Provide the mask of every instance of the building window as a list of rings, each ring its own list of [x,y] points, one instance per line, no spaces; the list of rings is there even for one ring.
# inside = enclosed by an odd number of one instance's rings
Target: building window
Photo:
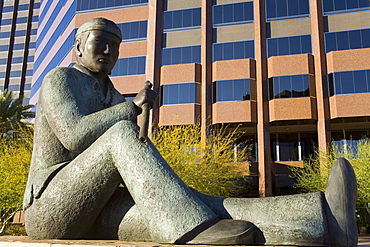
[[[267,54],[268,52],[268,57],[276,56],[289,55],[298,54],[311,53],[311,35],[303,35],[301,36],[282,37],[278,38],[271,38],[267,39],[267,43],[268,49]]]
[[[285,98],[306,97],[310,96],[310,80],[312,81],[314,80],[313,76],[307,75],[292,75],[275,77],[269,78],[269,98],[270,100],[274,99]]]
[[[19,5],[18,6],[18,11],[21,11],[28,10],[29,6],[29,4],[21,4]],[[13,12],[13,7],[15,6],[11,5],[13,6],[4,6],[3,9],[3,13],[9,12]]]
[[[118,7],[129,5],[141,4],[145,4],[148,3],[148,0],[114,0],[116,1],[108,0],[79,0],[77,6],[77,11],[83,11],[88,10],[105,8]]]
[[[370,7],[370,1],[366,0],[323,0],[323,9],[324,13],[326,12],[339,11],[355,9],[367,8]]]
[[[201,47],[202,46],[199,45],[195,46],[180,47],[168,48],[163,48],[162,51],[162,65],[182,64],[189,63],[201,63]]]
[[[231,4],[217,5],[213,6],[213,24],[215,25],[219,24],[234,23],[250,21],[253,21],[253,1],[249,1],[249,2]]]
[[[236,101],[251,100],[251,79],[235,79],[233,80],[225,80],[215,81],[213,85],[214,93],[214,97],[213,102],[221,102]]]
[[[187,104],[196,104],[200,102],[200,100],[198,94],[200,84],[195,82],[188,82],[190,83],[186,83],[166,84],[162,86],[161,87],[161,94],[162,96],[161,105],[166,105]]]
[[[299,161],[304,160],[314,154],[315,146],[317,141],[315,136],[311,134],[305,133],[292,133],[286,134],[281,133],[277,134],[272,134],[271,137],[272,153],[272,157],[274,161]]]
[[[329,81],[328,79],[329,84],[330,96],[344,94],[366,93],[370,93],[370,70],[359,70],[355,71],[349,71],[335,72],[329,75]]]
[[[229,42],[227,43],[214,43],[213,46],[213,61],[227,60],[238,59],[250,58],[254,58],[255,54],[254,53],[254,40],[250,40],[248,41]]]
[[[116,63],[116,64],[111,73],[111,76],[123,76],[138,75],[145,74],[145,66],[146,60],[145,62],[146,57],[144,56],[140,56],[142,57],[137,57],[119,58]]]
[[[340,132],[334,132],[332,133],[332,137],[333,141],[332,142],[333,149],[337,152],[342,156],[348,159],[358,158],[357,153],[358,155],[358,146],[365,143],[367,141],[368,135],[368,130],[358,131],[348,131],[344,129]]]
[[[117,25],[122,31],[122,39],[125,40],[139,39],[146,38],[147,36],[147,21],[145,20],[143,21],[138,21],[134,22],[122,23],[117,24]]]
[[[369,48],[370,46],[370,29],[363,29],[359,30],[356,30],[336,32],[331,32],[325,33],[325,43],[326,51],[327,53],[333,51],[341,50],[354,49]]]
[[[266,0],[266,13],[267,19],[290,17],[300,16],[309,14],[309,0]]]
[[[183,28],[194,27],[200,27],[201,25],[201,8],[194,8],[192,9],[186,9],[170,11],[165,11],[164,13],[163,28],[164,30],[173,29]]]

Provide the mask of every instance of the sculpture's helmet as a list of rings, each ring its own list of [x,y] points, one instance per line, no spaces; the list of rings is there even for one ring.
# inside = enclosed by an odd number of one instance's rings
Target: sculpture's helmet
[[[122,34],[120,29],[114,22],[104,18],[94,18],[92,19],[87,21],[79,27],[76,33],[76,38],[83,33],[88,32],[94,30],[99,30],[108,32],[115,35],[116,36],[121,40],[122,40]]]

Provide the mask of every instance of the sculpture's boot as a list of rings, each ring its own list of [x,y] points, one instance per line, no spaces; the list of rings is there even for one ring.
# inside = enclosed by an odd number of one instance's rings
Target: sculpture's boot
[[[255,244],[255,233],[257,229],[252,223],[246,221],[238,220],[225,219],[219,221],[210,227],[200,233],[187,243],[192,244],[200,244],[223,245],[236,245]]]
[[[332,246],[357,246],[358,237],[355,216],[355,211],[357,192],[357,185],[355,173],[350,163],[345,158],[339,158],[334,164],[330,173],[325,195],[328,205],[328,224],[330,241]]]

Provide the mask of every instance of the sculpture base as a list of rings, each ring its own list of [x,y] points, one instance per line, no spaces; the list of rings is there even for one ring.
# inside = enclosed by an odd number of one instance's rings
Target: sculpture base
[[[105,240],[33,240],[25,236],[0,236],[0,247],[140,247],[160,247],[158,246],[165,247],[187,247],[206,246],[204,245],[169,245],[159,244],[151,242],[133,242],[127,241]],[[359,240],[358,247],[370,247],[370,235],[364,235],[359,236]],[[284,247],[283,245],[278,247]],[[216,247],[221,247],[220,245]]]

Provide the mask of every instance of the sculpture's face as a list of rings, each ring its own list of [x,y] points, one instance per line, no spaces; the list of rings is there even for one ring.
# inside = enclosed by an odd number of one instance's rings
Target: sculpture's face
[[[119,47],[121,40],[116,36],[110,33],[104,31],[98,30],[92,30],[89,34],[85,36],[85,42],[81,41],[79,45],[83,46],[78,48],[80,53],[78,60],[78,62],[91,71],[95,73],[104,74],[108,75],[113,68],[118,58],[119,52]]]

